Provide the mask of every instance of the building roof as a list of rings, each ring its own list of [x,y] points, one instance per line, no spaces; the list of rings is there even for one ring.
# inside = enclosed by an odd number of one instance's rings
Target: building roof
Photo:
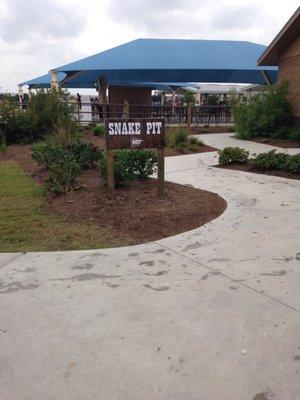
[[[271,43],[265,50],[258,60],[258,66],[277,66],[280,55],[300,36],[300,6],[277,35]]]
[[[257,60],[266,47],[259,44],[243,41],[201,40],[153,39],[138,39],[60,67],[56,68],[58,72],[65,72],[67,76],[66,80],[71,79],[74,83],[79,82],[84,85],[88,85],[100,76],[105,76],[108,81],[115,82],[216,82],[243,83],[263,83],[264,79],[261,74],[262,68],[257,66]],[[275,67],[265,68],[271,80],[275,81],[277,72]]]
[[[264,68],[257,66],[257,60],[266,47],[262,45],[245,41],[158,39],[138,39],[83,59],[55,68],[60,73],[65,73],[66,77],[61,80],[61,86],[69,88],[94,88],[98,77],[105,76],[109,84],[121,84],[125,82],[129,83],[142,84],[148,83],[153,85],[164,82],[180,83],[184,82],[237,83],[252,83],[263,84],[265,80],[262,74],[263,69],[267,74],[269,80],[275,83],[277,75],[277,68],[271,67]],[[28,81],[23,83],[31,85],[33,81]]]

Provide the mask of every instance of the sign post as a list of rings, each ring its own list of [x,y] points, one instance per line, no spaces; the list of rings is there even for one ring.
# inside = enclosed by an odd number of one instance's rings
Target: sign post
[[[114,188],[114,172],[113,149],[137,149],[156,148],[158,156],[158,196],[164,196],[164,158],[165,136],[165,119],[152,118],[134,119],[127,118],[125,119],[106,119],[106,141],[107,163],[107,174],[108,194],[109,198],[113,196]]]

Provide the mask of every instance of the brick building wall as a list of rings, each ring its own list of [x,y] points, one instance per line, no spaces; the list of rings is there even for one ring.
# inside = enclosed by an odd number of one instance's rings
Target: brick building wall
[[[298,37],[285,51],[280,57],[278,65],[279,69],[278,74],[278,82],[285,80],[289,80],[290,92],[290,99],[294,107],[294,112],[297,119],[297,123],[300,124],[300,37]]]

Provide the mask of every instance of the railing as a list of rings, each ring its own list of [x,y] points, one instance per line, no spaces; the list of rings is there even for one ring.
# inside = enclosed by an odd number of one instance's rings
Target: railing
[[[81,106],[76,105],[75,117],[79,122],[84,123],[94,122],[103,123],[105,118],[165,118],[166,124],[171,125],[207,125],[232,124],[233,120],[231,108],[226,106],[178,106],[174,107],[170,106],[143,105],[121,104],[98,104],[82,103]]]
[[[72,108],[74,119],[81,124],[96,123],[104,123],[106,118],[165,118],[166,125],[187,125],[189,126],[204,125],[233,124],[233,117],[231,108],[227,106],[190,106],[151,105],[138,105],[125,103],[121,104],[80,103],[82,104],[68,102],[67,104]],[[27,102],[18,103],[25,112],[27,108]]]

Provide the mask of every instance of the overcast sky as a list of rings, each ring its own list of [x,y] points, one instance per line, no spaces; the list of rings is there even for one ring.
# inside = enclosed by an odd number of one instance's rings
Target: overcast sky
[[[0,90],[7,90],[15,92],[18,83],[47,73],[50,69],[89,55],[96,53],[137,38],[181,38],[246,40],[268,45],[299,5],[299,0],[216,0],[212,1],[202,0],[37,0],[0,0]]]

